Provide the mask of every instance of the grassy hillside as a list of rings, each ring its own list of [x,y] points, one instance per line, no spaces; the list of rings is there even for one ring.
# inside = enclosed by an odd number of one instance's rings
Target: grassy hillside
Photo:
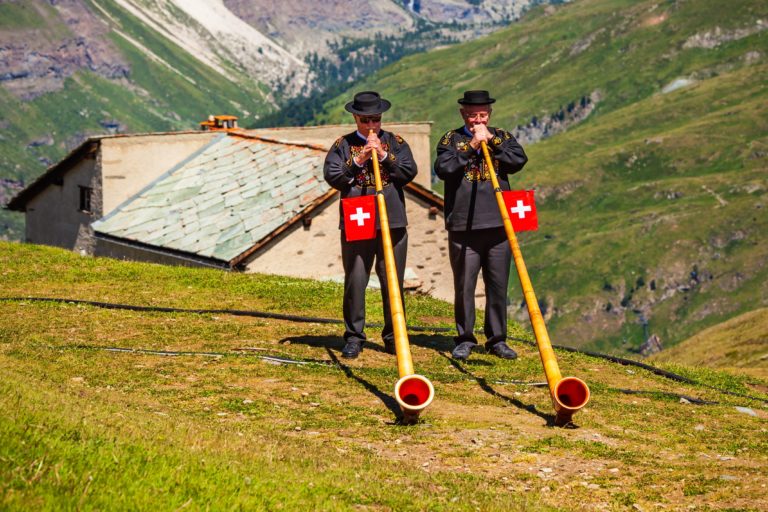
[[[715,368],[728,368],[768,377],[768,309],[763,308],[737,316],[727,321],[704,330],[671,349],[652,356],[650,360],[656,362],[676,362],[682,364],[704,366]]]
[[[557,353],[563,371],[586,379],[593,398],[569,429],[551,427],[552,411],[537,354],[527,345],[516,343],[522,358],[509,362],[478,353],[463,365],[449,360],[450,338],[439,332],[410,333],[415,368],[434,382],[437,397],[417,426],[397,426],[391,390],[398,376],[394,359],[374,340],[356,361],[340,360],[340,326],[230,316],[108,310],[77,304],[0,300],[0,432],[0,508],[7,510],[95,509],[400,510],[763,510],[768,449],[763,429],[768,413],[764,379],[676,366],[677,372],[708,385],[761,398],[757,400],[728,396],[702,385],[682,385],[637,368],[630,369],[578,354]],[[85,258],[58,249],[0,243],[4,296],[54,296],[144,305],[250,309],[338,318],[342,287],[328,283]],[[406,297],[409,324],[449,325],[452,306],[428,297]],[[380,321],[381,301],[369,295],[370,319]],[[515,336],[530,336],[513,325]]]
[[[543,8],[514,26],[474,42],[406,59],[353,88],[376,88],[393,101],[392,117],[403,120],[434,119],[433,139],[460,123],[455,101],[466,88],[488,88],[499,101],[494,106],[494,124],[513,128],[594,93],[600,98],[590,118],[565,132],[526,148],[531,161],[515,182],[516,186],[536,188],[541,230],[522,235],[523,251],[549,323],[559,343],[622,351],[636,350],[647,334],[656,333],[668,347],[715,323],[766,304],[768,249],[759,239],[768,228],[764,207],[768,124],[767,4],[752,0],[739,0],[727,4],[713,0],[686,2],[583,0],[564,5],[548,15]],[[330,103],[324,120],[340,121],[347,94]],[[523,301],[516,282],[512,284],[515,307]],[[687,79],[688,86],[669,91],[678,79]],[[519,309],[515,318],[525,319],[524,307]]]
[[[3,112],[3,128],[0,140],[0,177],[28,183],[44,171],[47,165],[57,161],[88,135],[109,133],[105,124],[118,123],[121,132],[144,132],[198,129],[198,122],[215,113],[263,113],[272,108],[264,102],[263,85],[250,76],[246,81],[235,72],[226,77],[202,64],[184,51],[143,25],[112,2],[98,2],[110,15],[108,38],[131,69],[128,77],[113,80],[105,78],[88,69],[82,69],[65,80],[63,88],[24,102],[0,86],[0,108]],[[39,7],[51,15],[42,19],[35,9],[10,3],[0,5],[0,28],[8,35],[18,31],[18,38],[33,37],[57,40],[75,37],[51,7],[37,1]],[[21,215],[0,210],[0,237],[23,238],[23,220]],[[151,59],[127,40],[128,36],[174,68],[172,69]],[[96,15],[103,12],[87,1]],[[13,23],[20,16],[23,23]]]

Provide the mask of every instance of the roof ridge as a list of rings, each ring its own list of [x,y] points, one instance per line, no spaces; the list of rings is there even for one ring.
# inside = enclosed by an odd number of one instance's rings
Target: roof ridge
[[[324,152],[327,152],[328,148],[319,144],[304,142],[289,141],[250,133],[240,130],[226,131],[228,136],[259,140],[272,143],[293,146],[304,147]]]

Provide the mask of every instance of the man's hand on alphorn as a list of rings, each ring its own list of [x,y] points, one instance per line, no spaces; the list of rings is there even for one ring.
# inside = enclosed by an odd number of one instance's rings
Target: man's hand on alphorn
[[[469,130],[473,132],[473,137],[469,143],[472,148],[476,150],[480,148],[482,142],[487,142],[491,140],[493,136],[488,130],[485,124],[476,124]]]

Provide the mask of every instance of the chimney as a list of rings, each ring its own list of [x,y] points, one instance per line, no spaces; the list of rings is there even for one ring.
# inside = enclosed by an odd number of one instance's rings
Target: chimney
[[[237,116],[227,115],[209,115],[207,120],[199,123],[202,131],[225,131],[239,128],[237,122],[238,118]]]

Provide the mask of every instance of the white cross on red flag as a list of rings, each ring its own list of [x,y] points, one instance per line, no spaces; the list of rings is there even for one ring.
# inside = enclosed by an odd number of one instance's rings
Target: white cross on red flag
[[[374,195],[367,195],[363,196],[353,197],[342,199],[342,212],[344,220],[344,226],[346,241],[352,241],[373,239],[376,235],[375,222],[376,211]]]
[[[531,230],[538,230],[538,223],[533,190],[519,190],[517,191],[503,191],[504,202],[515,232]]]

